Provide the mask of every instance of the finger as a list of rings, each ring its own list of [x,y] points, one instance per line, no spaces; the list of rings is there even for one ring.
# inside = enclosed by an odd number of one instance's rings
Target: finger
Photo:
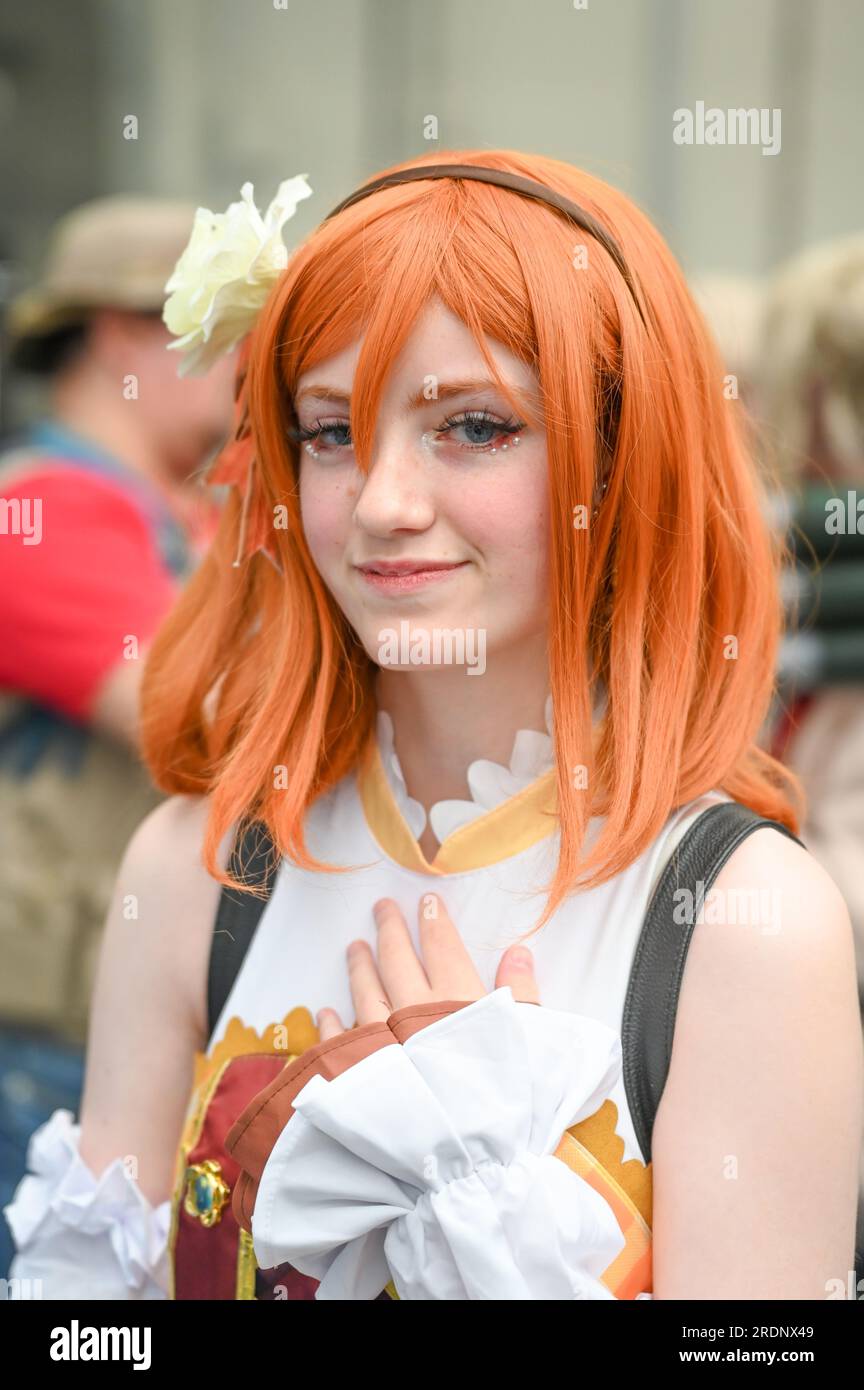
[[[423,964],[434,994],[438,999],[459,999],[476,1000],[488,993],[459,934],[438,894],[428,892],[419,902],[419,934]]]
[[[496,976],[495,987],[509,986],[516,1001],[540,1004],[540,995],[535,973],[533,953],[524,946],[514,946],[505,951],[500,962]]]
[[[319,1041],[324,1041],[336,1036],[346,1030],[346,1026],[341,1020],[340,1016],[334,1009],[327,1007],[319,1011],[316,1017],[319,1034]]]
[[[349,980],[358,1025],[362,1026],[371,1022],[385,1021],[393,1010],[379,975],[372,950],[368,943],[358,939],[350,944],[347,951]]]
[[[374,904],[373,911],[377,928],[377,953],[378,971],[394,1010],[432,998],[430,982],[414,947],[407,924],[397,904],[392,899],[382,899]]]

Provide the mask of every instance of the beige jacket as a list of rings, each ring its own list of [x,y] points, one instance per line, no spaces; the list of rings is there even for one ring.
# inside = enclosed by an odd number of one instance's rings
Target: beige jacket
[[[134,755],[112,739],[88,731],[82,735],[80,764],[75,769],[67,762],[68,745],[52,740],[33,770],[21,775],[8,759],[0,760],[0,1023],[38,1027],[73,1042],[84,1043],[99,944],[120,860],[134,829],[162,797]],[[0,733],[27,712],[27,701],[0,694]],[[141,929],[130,915],[129,931]]]

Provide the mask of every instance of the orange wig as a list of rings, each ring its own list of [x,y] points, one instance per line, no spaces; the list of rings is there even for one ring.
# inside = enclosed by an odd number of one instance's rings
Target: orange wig
[[[297,499],[298,453],[289,436],[299,376],[365,335],[353,383],[350,423],[358,467],[371,466],[377,412],[389,371],[423,307],[436,295],[467,325],[502,388],[483,335],[500,342],[536,371],[543,405],[550,507],[549,682],[553,698],[560,851],[542,922],[573,888],[595,886],[625,868],[651,843],[674,808],[714,787],[797,831],[803,804],[797,779],[756,743],[772,697],[782,614],[777,576],[783,549],[770,533],[740,405],[723,397],[723,365],[671,252],[650,222],[622,193],[562,161],[514,151],[437,152],[395,167],[450,161],[496,167],[544,183],[592,213],[622,248],[646,321],[607,251],[545,204],[475,180],[423,180],[380,189],[319,226],[292,255],[246,343],[241,398],[253,460],[248,516],[236,491],[226,506],[217,538],[157,635],[146,664],[143,698],[144,754],[157,784],[167,792],[209,795],[204,864],[218,882],[242,888],[217,862],[218,845],[234,821],[261,820],[279,851],[304,868],[331,869],[306,851],[303,822],[309,804],[354,768],[375,725],[374,667],[315,569],[305,542]],[[574,508],[591,505],[601,468],[609,479],[595,522],[574,528]],[[268,544],[233,566],[241,524]],[[589,853],[582,853],[587,821],[596,814],[606,819]],[[605,714],[594,728],[592,710],[597,680],[606,688]]]

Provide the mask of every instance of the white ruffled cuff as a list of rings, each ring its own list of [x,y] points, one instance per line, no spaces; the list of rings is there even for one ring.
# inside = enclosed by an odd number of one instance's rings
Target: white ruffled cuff
[[[564,1130],[597,1110],[621,1072],[619,1035],[595,1019],[515,1001],[509,987],[502,987],[414,1033],[404,1044],[381,1048],[331,1080],[315,1075],[294,1099],[294,1114],[281,1133],[263,1170],[252,1218],[253,1244],[261,1268],[287,1263],[319,1280],[318,1299],[374,1299],[391,1278],[401,1299],[610,1299],[600,1277],[624,1247],[624,1237],[608,1202],[554,1154]]]
[[[18,1249],[9,1272],[11,1279],[25,1281],[42,1280],[41,1297],[50,1298],[153,1300],[169,1297],[167,1246],[171,1211],[170,1200],[152,1208],[119,1157],[113,1161],[97,1180],[79,1155],[80,1126],[74,1124],[71,1111],[60,1109],[32,1134],[28,1149],[28,1174],[20,1182],[10,1204],[3,1208]]]

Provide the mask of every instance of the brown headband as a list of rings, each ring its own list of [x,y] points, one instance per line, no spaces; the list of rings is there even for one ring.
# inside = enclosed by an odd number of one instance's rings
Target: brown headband
[[[628,267],[618,244],[593,215],[554,190],[536,181],[505,171],[469,164],[439,164],[413,167],[382,176],[363,186],[347,197],[322,220],[327,221],[349,206],[381,188],[418,180],[444,178],[472,179],[500,186],[546,203],[565,215],[574,224],[588,233],[601,244],[613,260],[626,284],[644,325],[645,319]]]

